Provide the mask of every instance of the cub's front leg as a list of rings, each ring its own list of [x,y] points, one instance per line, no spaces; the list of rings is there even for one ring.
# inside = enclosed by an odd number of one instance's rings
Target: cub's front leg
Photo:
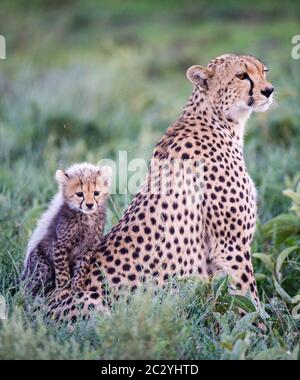
[[[92,257],[95,251],[101,243],[103,238],[103,225],[98,224],[95,228],[95,230],[89,239],[83,243],[79,248],[78,246],[79,252],[78,257],[77,257],[74,265],[74,269],[73,273],[74,273],[72,281],[71,286],[74,291],[80,291],[85,290],[85,282],[87,275],[89,265]]]
[[[73,248],[75,243],[76,231],[75,229],[69,228],[72,226],[66,226],[64,230],[60,232],[57,241],[53,245],[53,260],[55,276],[55,287],[60,290],[60,289],[65,288],[69,284],[71,276],[70,275],[70,253]]]
[[[75,264],[74,265],[74,275],[72,280],[71,285],[72,290],[77,291],[81,291],[85,290],[85,281],[89,264],[92,256],[92,251],[87,248],[88,247],[82,246],[81,250],[80,255],[76,260]]]

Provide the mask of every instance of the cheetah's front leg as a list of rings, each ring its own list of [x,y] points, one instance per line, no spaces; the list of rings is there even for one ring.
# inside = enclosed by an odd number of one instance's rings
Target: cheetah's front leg
[[[245,246],[239,250],[235,250],[231,252],[227,252],[215,258],[215,265],[225,273],[231,276],[232,282],[232,286],[231,293],[245,296],[249,293],[257,309],[260,305],[260,303],[258,295],[256,281],[254,275],[253,268],[250,255],[250,246]]]

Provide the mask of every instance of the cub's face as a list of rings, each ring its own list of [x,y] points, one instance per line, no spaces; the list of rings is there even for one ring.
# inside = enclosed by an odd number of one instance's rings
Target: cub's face
[[[191,67],[188,71],[187,75],[192,82],[202,87],[207,91],[207,95],[216,108],[228,115],[238,119],[240,114],[245,113],[266,111],[272,103],[274,88],[267,79],[267,67],[257,59],[251,56],[244,56],[240,55],[226,54],[210,61],[207,67],[197,66]]]
[[[96,211],[99,205],[103,204],[108,194],[108,189],[103,178],[99,175],[92,181],[88,181],[84,182],[78,178],[70,178],[67,182],[65,187],[64,192],[65,199],[72,208],[79,210],[85,213],[92,213]]]
[[[62,191],[64,199],[70,207],[87,214],[91,214],[97,211],[98,207],[102,205],[106,200],[109,193],[110,179],[110,175],[108,172],[107,167],[101,169],[97,167],[93,170],[83,167],[81,171],[79,166],[76,170],[68,170],[64,172],[59,169],[56,173],[56,178]]]

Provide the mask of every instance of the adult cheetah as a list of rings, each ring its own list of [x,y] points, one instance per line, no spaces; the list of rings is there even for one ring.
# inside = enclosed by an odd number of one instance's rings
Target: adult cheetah
[[[219,271],[230,275],[236,293],[245,294],[249,291],[257,306],[259,302],[251,261],[250,246],[256,223],[256,197],[255,188],[247,172],[243,156],[243,135],[246,122],[252,111],[266,111],[271,104],[274,90],[266,78],[267,68],[261,61],[251,56],[230,54],[225,54],[210,61],[206,67],[196,65],[188,69],[187,76],[194,86],[192,94],[179,119],[169,127],[155,148],[151,161],[147,179],[141,189],[136,195],[120,220],[105,237],[90,263],[88,276],[85,283],[86,291],[75,294],[70,292],[51,301],[51,310],[58,318],[76,319],[79,304],[83,313],[87,312],[91,306],[102,307],[108,289],[116,295],[123,286],[134,289],[148,276],[153,276],[159,285],[172,276],[197,275],[204,279]],[[187,170],[179,170],[182,166],[172,164],[189,162]],[[167,191],[162,191],[162,179],[167,185]],[[166,171],[160,176],[166,165]]]

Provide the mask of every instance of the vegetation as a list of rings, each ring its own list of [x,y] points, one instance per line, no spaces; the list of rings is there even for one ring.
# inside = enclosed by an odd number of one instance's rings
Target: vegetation
[[[230,0],[225,2],[168,0],[164,1],[57,1],[53,2],[33,0],[29,2],[3,0],[1,4],[0,25],[7,44],[7,61],[0,61],[0,160],[0,292],[8,303],[8,319],[0,321],[0,359],[100,359],[139,359],[299,359],[300,327],[300,194],[299,190],[300,136],[300,89],[299,62],[291,58],[291,37],[299,32],[300,3],[296,1],[262,1],[251,3]],[[71,333],[67,328],[44,322],[41,312],[33,312],[31,307],[24,308],[24,294],[15,287],[21,270],[27,240],[38,218],[55,192],[54,173],[57,167],[65,167],[73,162],[85,160],[96,162],[103,157],[118,161],[118,151],[128,151],[128,160],[137,157],[149,160],[155,143],[170,123],[174,121],[188,98],[192,88],[185,78],[185,70],[192,64],[205,64],[210,58],[226,52],[248,53],[261,57],[270,68],[269,76],[276,89],[276,105],[267,113],[254,115],[250,121],[245,146],[247,164],[258,189],[259,219],[253,249],[255,271],[264,310],[259,315],[246,303],[249,312],[239,320],[236,307],[246,299],[234,299],[227,294],[227,278],[218,279],[205,286],[195,279],[179,282],[177,291],[165,289],[154,294],[151,286],[136,292],[129,303],[122,299],[114,306],[110,316],[97,315],[88,322],[79,321]],[[133,195],[113,195],[107,222],[108,230],[117,220]],[[267,331],[263,332],[252,322],[259,322],[263,317]],[[121,161],[119,170],[127,170]]]

